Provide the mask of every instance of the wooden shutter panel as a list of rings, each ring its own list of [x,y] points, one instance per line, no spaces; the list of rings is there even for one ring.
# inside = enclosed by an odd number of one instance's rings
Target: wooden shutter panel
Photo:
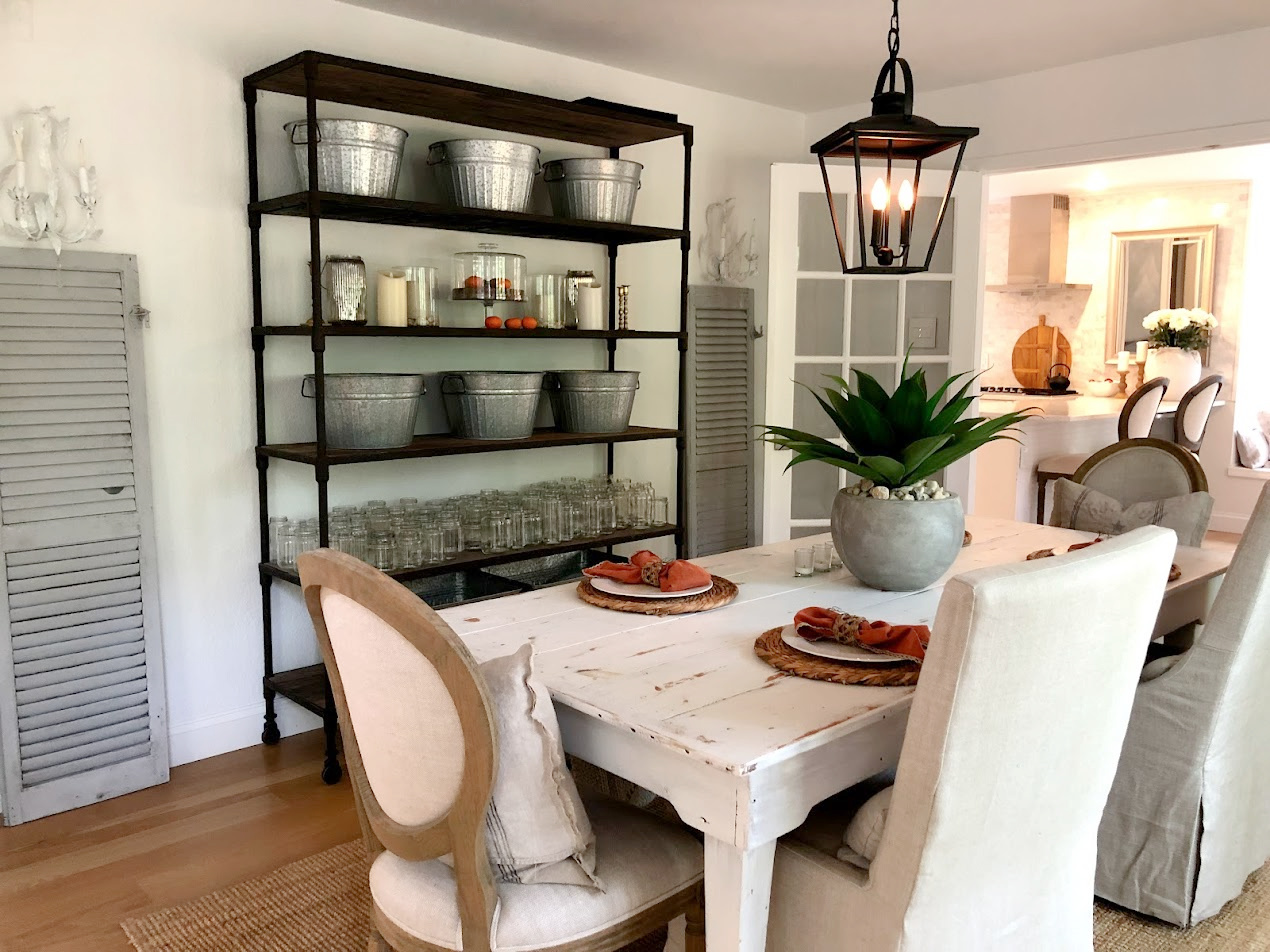
[[[752,545],[753,465],[753,362],[752,325],[753,291],[747,288],[692,288],[690,294],[690,380],[688,388],[689,456],[689,481],[687,547],[689,556],[700,556]]]
[[[49,252],[0,250],[0,587],[0,752],[3,756],[2,805],[6,824],[23,822],[167,780],[167,741],[145,422],[144,371],[140,329],[131,312],[137,302],[136,262],[128,256],[64,252],[60,264]]]

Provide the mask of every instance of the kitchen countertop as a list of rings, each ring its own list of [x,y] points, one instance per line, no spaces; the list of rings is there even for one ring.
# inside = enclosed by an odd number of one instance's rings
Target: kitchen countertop
[[[980,397],[980,416],[992,418],[1014,411],[1037,408],[1031,417],[1059,420],[1070,419],[1076,420],[1117,419],[1126,401],[1116,397],[1098,397],[1085,395],[1069,396],[1056,396],[983,393]],[[1178,401],[1165,401],[1160,404],[1159,414],[1176,413]],[[1215,402],[1214,407],[1224,406],[1224,400]]]

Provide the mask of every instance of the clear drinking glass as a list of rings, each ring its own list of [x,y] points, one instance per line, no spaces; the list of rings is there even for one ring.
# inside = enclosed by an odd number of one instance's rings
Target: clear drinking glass
[[[524,538],[524,511],[517,508],[508,511],[506,518],[508,548],[514,549],[524,548],[526,544]]]
[[[542,541],[542,516],[536,511],[526,511],[523,515],[523,540],[526,547],[539,545]]]
[[[633,524],[632,495],[628,487],[618,487],[614,493],[615,512],[617,525],[624,528],[629,527]]]
[[[613,494],[609,493],[600,497],[597,501],[597,518],[598,532],[602,534],[613,532],[617,527],[617,522],[615,502]]]
[[[482,519],[481,546],[482,551],[488,554],[506,552],[510,549],[508,537],[509,523],[506,511],[501,509],[490,509]]]
[[[794,571],[795,577],[802,577],[814,575],[814,553],[812,547],[800,547],[795,550]]]
[[[832,566],[832,561],[833,543],[826,542],[815,545],[813,555],[813,566],[815,572],[829,572]]]
[[[642,528],[650,525],[652,497],[637,492],[633,497],[631,523],[633,527]]]
[[[652,501],[652,507],[650,515],[652,525],[664,525],[669,523],[669,517],[668,498],[663,496],[661,497],[655,497]]]
[[[548,496],[542,499],[542,541],[546,544],[556,544],[562,541],[562,505],[558,497]]]

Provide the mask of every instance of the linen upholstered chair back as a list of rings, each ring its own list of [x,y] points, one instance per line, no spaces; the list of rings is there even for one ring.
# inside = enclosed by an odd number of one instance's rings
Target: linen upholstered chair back
[[[464,950],[488,949],[496,896],[485,847],[485,819],[495,771],[496,738],[489,700],[474,658],[445,622],[409,590],[353,557],[328,549],[299,556],[299,573],[334,695],[352,785],[372,856],[384,849],[407,860],[426,860],[452,854],[461,910]]]
[[[1184,394],[1179,403],[1174,422],[1174,440],[1182,447],[1194,453],[1198,453],[1203,441],[1214,404],[1224,382],[1222,375],[1211,375],[1201,380]]]
[[[1139,685],[1121,762],[1100,832],[1097,894],[1133,909],[1186,927],[1210,916],[1241,892],[1247,876],[1270,859],[1270,650],[1270,485],[1264,488],[1196,643],[1166,673]]]
[[[1170,498],[1208,489],[1207,479],[1202,468],[1193,455],[1171,442],[1150,438],[1125,439],[1098,451],[1078,467],[1072,478],[1076,482],[1109,496],[1124,506]]]
[[[887,928],[896,941],[864,943],[859,948],[938,949],[947,952],[1090,949],[1092,941],[1092,893],[1098,824],[1115,771],[1141,664],[1159,608],[1175,546],[1174,533],[1152,525],[1067,556],[971,572],[947,582],[937,613],[931,644],[909,718],[889,816],[869,877],[869,890],[891,907]],[[1098,606],[1075,617],[1064,611],[1076,605]]]
[[[1158,377],[1147,381],[1128,397],[1118,419],[1118,440],[1141,438],[1149,436],[1170,381],[1166,378]]]

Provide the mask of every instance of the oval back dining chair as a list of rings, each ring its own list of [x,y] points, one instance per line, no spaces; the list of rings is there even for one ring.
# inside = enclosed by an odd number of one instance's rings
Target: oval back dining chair
[[[1208,491],[1208,484],[1204,470],[1193,455],[1172,442],[1150,438],[1125,439],[1100,450],[1081,463],[1072,476],[1073,481],[1111,497],[1124,506],[1147,501],[1155,501],[1194,492]]]
[[[890,806],[871,866],[862,870],[793,838],[781,839],[777,851],[767,948],[780,952],[1067,952],[1092,949],[1092,894],[1098,825],[1115,771],[1139,673],[1160,605],[1175,545],[1173,532],[1147,527],[1072,554],[978,570],[954,578],[945,585],[906,729]],[[1098,606],[1070,626],[1057,623],[1079,604]]]
[[[1270,640],[1270,488],[1265,487],[1258,501],[1196,643],[1182,654],[1152,663],[1166,669],[1138,687],[1120,764],[1100,827],[1096,894],[1127,908],[1186,927],[1212,916],[1242,891],[1247,876],[1270,860]]]
[[[352,556],[324,549],[299,556],[299,574],[331,684],[353,790],[370,857],[371,952],[489,952],[512,948],[526,952],[605,952],[624,948],[681,915],[689,915],[688,952],[705,952],[700,908],[701,848],[691,836],[631,807],[591,813],[602,890],[557,883],[494,883],[487,851],[487,810],[500,758],[491,699],[476,661],[448,625],[408,589]]]
[[[1117,441],[1148,437],[1169,384],[1168,378],[1158,377],[1147,381],[1128,396],[1120,412],[1117,424]],[[1058,455],[1044,458],[1037,464],[1036,477],[1038,490],[1036,520],[1039,525],[1045,521],[1046,489],[1049,482],[1061,478],[1071,478],[1081,464],[1089,457],[1088,453]]]
[[[1193,453],[1198,454],[1203,441],[1214,404],[1224,383],[1223,375],[1215,374],[1204,378],[1186,392],[1180,400],[1174,419],[1174,439],[1179,445]]]

